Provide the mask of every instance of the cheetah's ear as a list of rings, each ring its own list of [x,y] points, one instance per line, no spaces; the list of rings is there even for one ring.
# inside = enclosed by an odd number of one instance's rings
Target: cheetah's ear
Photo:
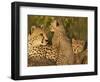
[[[56,20],[54,20],[51,22],[51,26],[55,27],[56,25]]]
[[[36,27],[37,26],[32,26],[31,29],[31,34],[33,31]]]
[[[45,26],[43,24],[39,27],[43,28]]]
[[[43,24],[39,26],[41,27],[40,28],[43,30],[45,30],[45,28]]]
[[[57,25],[57,21],[55,19],[53,22],[53,26],[56,27]]]
[[[72,42],[75,42],[75,40],[76,39],[72,38]]]

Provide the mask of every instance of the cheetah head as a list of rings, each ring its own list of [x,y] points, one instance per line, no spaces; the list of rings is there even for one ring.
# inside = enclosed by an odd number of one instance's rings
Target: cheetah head
[[[56,32],[54,31],[58,28],[59,24],[55,19],[52,23],[51,21],[50,30],[52,32]]]
[[[31,44],[31,45],[35,46],[46,45],[48,43],[48,39],[45,32],[44,33],[43,27],[39,27],[33,26],[31,28],[31,32],[28,38],[28,39]]]

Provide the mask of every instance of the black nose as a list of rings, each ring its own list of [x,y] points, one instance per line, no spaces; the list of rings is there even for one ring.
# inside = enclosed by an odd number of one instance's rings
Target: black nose
[[[48,42],[48,40],[44,40],[47,42]]]

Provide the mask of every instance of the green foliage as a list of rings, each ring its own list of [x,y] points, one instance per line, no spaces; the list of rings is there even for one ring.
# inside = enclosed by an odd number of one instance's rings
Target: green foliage
[[[39,26],[43,25],[44,28],[50,40],[52,36],[52,33],[50,33],[50,28],[49,27],[51,22],[56,19],[59,20],[64,27],[67,35],[70,39],[72,38],[84,40],[86,41],[87,39],[87,33],[88,35],[87,31],[88,33],[87,29],[88,19],[87,17],[60,17],[62,16],[59,17],[55,16],[57,17],[49,16],[40,16],[28,15],[28,33],[30,33],[31,26],[34,25]]]
[[[64,22],[64,27],[66,31],[68,37],[71,38],[79,39],[83,40],[87,40],[87,17],[65,17],[64,20],[63,24]]]

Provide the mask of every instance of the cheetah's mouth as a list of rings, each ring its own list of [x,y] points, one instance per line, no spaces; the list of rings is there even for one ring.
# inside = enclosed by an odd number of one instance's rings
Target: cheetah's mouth
[[[40,45],[47,45],[48,44],[48,40],[45,40],[43,38],[41,43],[43,43]]]

